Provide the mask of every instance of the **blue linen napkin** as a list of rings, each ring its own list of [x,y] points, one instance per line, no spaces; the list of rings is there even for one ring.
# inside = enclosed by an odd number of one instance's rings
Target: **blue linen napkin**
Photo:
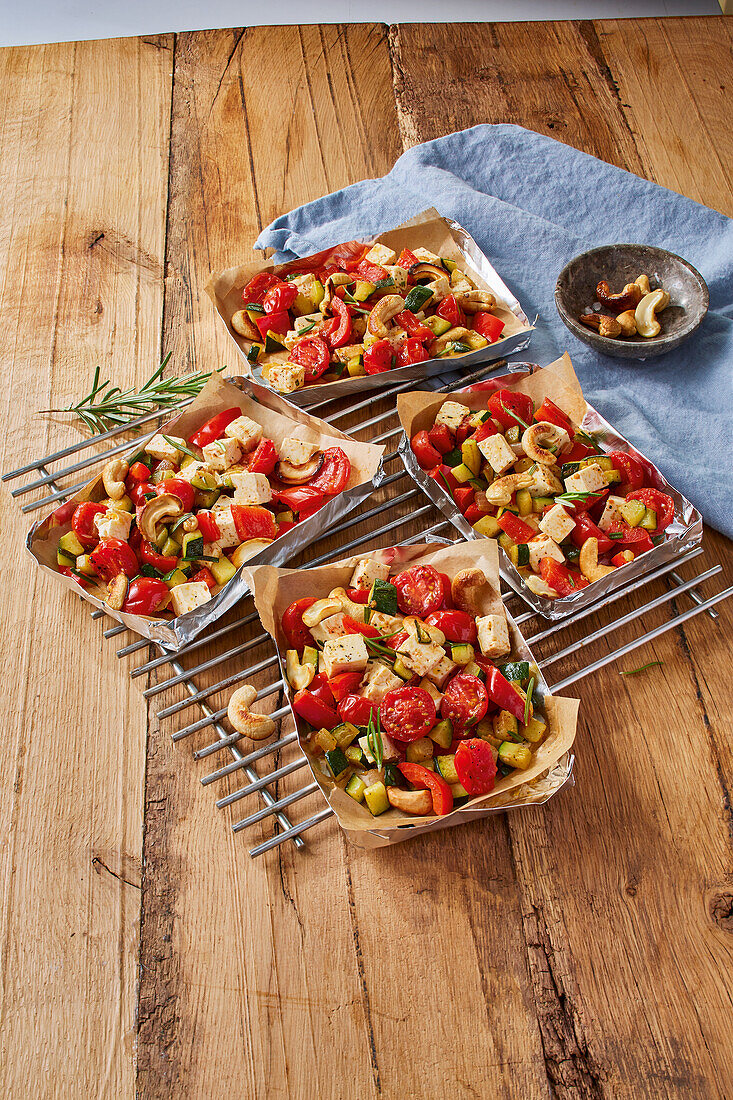
[[[278,261],[296,258],[346,239],[365,237],[393,227],[431,205],[461,224],[471,233],[531,318],[539,316],[530,347],[519,357],[544,364],[569,351],[587,399],[643,453],[653,460],[671,483],[698,507],[707,523],[733,537],[733,510],[730,506],[730,452],[733,357],[733,222],[719,213],[554,140],[513,125],[481,125],[417,146],[403,154],[386,177],[362,181],[297,209],[277,219],[261,233],[255,248],[275,247]],[[700,270],[710,289],[710,310],[700,329],[677,350],[647,362],[616,360],[598,353],[575,338],[561,322],[554,304],[555,281],[568,260],[589,248],[618,241],[659,245],[684,257]]]

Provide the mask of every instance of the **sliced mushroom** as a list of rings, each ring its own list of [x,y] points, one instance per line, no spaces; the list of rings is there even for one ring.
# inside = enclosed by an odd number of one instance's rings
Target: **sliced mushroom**
[[[181,501],[174,495],[165,493],[149,501],[141,513],[138,521],[138,525],[143,536],[148,542],[155,542],[158,534],[158,527],[166,521],[180,518],[184,513]]]
[[[458,294],[457,299],[458,304],[467,314],[475,314],[476,312],[490,310],[496,306],[496,299],[494,295],[487,291],[475,289],[464,293]]]
[[[129,471],[128,463],[124,459],[118,458],[113,458],[103,467],[102,479],[105,490],[110,500],[115,501],[121,500],[126,494],[125,479]]]
[[[124,604],[128,588],[128,578],[124,573],[120,573],[109,582],[105,602],[111,609],[117,611],[121,610]]]
[[[447,277],[446,272],[443,268],[433,264],[425,262],[420,262],[409,267],[409,275],[415,280],[426,278],[435,279]]]
[[[405,301],[400,295],[390,294],[380,299],[370,312],[367,323],[367,328],[370,334],[383,339],[389,335],[387,324],[393,317],[404,309]]]
[[[325,293],[319,307],[321,313],[324,317],[330,308],[335,287],[347,285],[354,281],[354,276],[339,272],[335,272],[328,276],[325,282],[324,289]]]
[[[275,467],[275,475],[284,483],[290,485],[302,485],[316,475],[323,462],[323,451],[317,451],[308,462],[302,465],[296,466],[284,460],[280,460]]]
[[[261,334],[249,317],[245,310],[239,310],[231,317],[231,324],[236,333],[243,337],[252,340],[262,340]]]
[[[407,791],[390,785],[387,789],[387,796],[390,803],[393,807],[406,813],[418,816],[424,816],[431,814],[433,807],[432,796],[428,790]]]
[[[451,586],[452,599],[458,609],[471,613],[480,614],[482,607],[482,602],[480,596],[488,583],[484,572],[476,567],[459,571],[453,579]]]
[[[237,568],[253,557],[258,554],[274,541],[270,539],[258,538],[247,540],[239,545],[230,556],[231,563]]]
[[[234,729],[241,734],[257,741],[264,740],[275,732],[275,722],[268,716],[250,712],[249,708],[257,696],[257,690],[251,685],[243,685],[232,694],[228,703],[227,716]]]

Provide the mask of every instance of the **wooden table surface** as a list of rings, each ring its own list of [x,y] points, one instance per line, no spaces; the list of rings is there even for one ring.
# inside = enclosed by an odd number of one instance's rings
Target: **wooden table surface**
[[[253,862],[247,848],[273,834],[270,822],[238,836],[199,780],[212,764],[191,762],[190,740],[175,747],[143,697],[80,602],[32,569],[19,547],[29,521],[3,491],[4,613],[1,838],[0,1094],[7,1097],[303,1097],[659,1098],[733,1096],[730,634],[733,606],[723,604],[717,624],[702,615],[633,655],[626,668],[657,659],[663,666],[628,680],[612,666],[582,683],[575,787],[546,806],[492,818],[369,855],[348,847],[332,820],[310,833],[303,855],[286,845]],[[480,122],[516,122],[569,143],[733,216],[730,24],[714,19],[387,27],[376,25],[230,30],[13,49],[0,52],[0,209],[3,471],[77,438],[73,428],[35,415],[85,392],[95,364],[121,384],[141,381],[168,350],[177,373],[234,360],[202,289],[210,271],[247,258],[260,229],[287,209],[356,180],[385,173],[405,147]],[[726,540],[707,531],[705,564],[731,560]],[[607,650],[635,635],[633,624],[600,644]]]

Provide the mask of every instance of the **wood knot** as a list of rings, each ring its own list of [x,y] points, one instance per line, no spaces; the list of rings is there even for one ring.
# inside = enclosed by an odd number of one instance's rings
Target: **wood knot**
[[[727,932],[733,933],[733,893],[728,889],[713,891],[709,899],[709,910],[711,917],[715,924],[723,930]]]

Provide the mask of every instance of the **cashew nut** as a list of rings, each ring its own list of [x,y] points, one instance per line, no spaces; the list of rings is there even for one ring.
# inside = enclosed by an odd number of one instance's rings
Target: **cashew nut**
[[[531,573],[524,578],[527,585],[534,594],[549,598],[556,598],[560,595],[555,589],[551,588],[543,578],[533,573]]]
[[[380,338],[385,338],[390,334],[387,324],[395,315],[404,309],[405,301],[401,296],[392,294],[386,296],[379,300],[370,312],[367,323],[367,329],[370,334]]]
[[[390,785],[387,789],[387,796],[390,803],[393,807],[406,813],[418,816],[424,816],[430,814],[433,808],[432,796],[428,790],[407,791]]]
[[[448,345],[461,340],[465,337],[469,335],[469,330],[464,327],[452,327],[443,335],[437,338],[430,344],[429,351],[432,357],[439,355],[447,349]]]
[[[579,322],[587,327],[594,328],[602,336],[609,338],[615,338],[621,335],[622,330],[620,325],[614,317],[601,314],[587,314],[579,317]]]
[[[661,326],[656,318],[655,314],[664,310],[669,303],[670,299],[669,295],[666,291],[659,289],[645,295],[638,304],[635,311],[635,319],[638,332],[641,336],[648,338],[657,336],[661,330]]]
[[[570,445],[570,437],[566,430],[550,422],[538,422],[529,426],[522,435],[521,445],[527,457],[544,465],[555,465],[558,455]],[[553,450],[548,449],[548,444]],[[547,446],[542,446],[543,442]]]
[[[357,603],[351,600],[344,588],[336,588],[329,593],[329,600],[335,600],[339,601],[342,611],[357,622],[365,622],[366,605]]]
[[[127,594],[128,584],[128,578],[124,573],[120,573],[110,581],[107,587],[107,595],[104,602],[113,610],[121,611]]]
[[[599,579],[614,571],[614,566],[604,566],[598,564],[598,542],[597,538],[591,537],[584,542],[580,552],[578,561],[581,574],[589,581],[594,581]]]
[[[518,490],[530,488],[534,482],[534,476],[528,472],[510,474],[496,479],[485,491],[487,501],[491,504],[503,506],[510,503],[512,494]]]
[[[342,610],[340,599],[332,598],[316,600],[317,601],[303,612],[302,619],[305,626],[309,628],[316,626],[326,618],[336,614]]]
[[[622,336],[629,337],[636,335],[637,331],[637,327],[635,317],[635,309],[630,309],[617,315],[616,319],[622,330]]]
[[[340,285],[345,286],[353,281],[353,277],[347,274],[339,272],[335,272],[326,279],[324,290],[325,290],[324,297],[321,302],[319,308],[320,312],[325,317],[327,312],[330,308],[335,287]]]
[[[476,289],[456,295],[456,299],[458,304],[463,311],[469,314],[475,314],[476,312],[490,310],[496,305],[496,299],[494,295],[487,291]]]
[[[138,526],[144,538],[149,542],[155,542],[158,534],[158,525],[163,524],[166,520],[180,518],[183,514],[183,508],[180,500],[174,495],[165,493],[149,501],[141,513],[138,520]]]
[[[231,319],[231,325],[235,332],[244,337],[251,340],[262,340],[261,334],[249,317],[245,310],[240,310],[235,312]]]
[[[643,274],[638,276],[635,280],[636,285],[639,287],[642,293],[642,297],[650,292],[651,290],[649,278],[647,275]]]
[[[314,678],[316,671],[315,666],[309,662],[301,663],[297,650],[287,650],[286,655],[286,674],[289,682],[296,691],[307,688]]]
[[[617,313],[635,308],[642,296],[641,287],[636,283],[629,283],[625,285],[621,293],[612,294],[608,282],[604,280],[598,283],[596,290],[596,296],[601,305],[612,310]]]
[[[487,579],[483,571],[477,568],[460,570],[453,579],[451,586],[451,593],[453,601],[458,609],[475,614],[480,614],[482,607],[481,594],[487,585]]]
[[[111,500],[121,500],[126,494],[125,479],[129,471],[128,463],[124,459],[118,458],[114,458],[107,462],[103,469],[102,476],[103,485],[108,496]]]
[[[184,519],[181,525],[182,530],[186,533],[192,533],[198,529],[198,519],[194,514]]]
[[[234,692],[230,698],[227,710],[227,717],[236,731],[256,741],[264,740],[276,730],[275,722],[268,716],[250,712],[248,708],[254,701],[257,695],[256,689],[251,685],[243,685]]]

